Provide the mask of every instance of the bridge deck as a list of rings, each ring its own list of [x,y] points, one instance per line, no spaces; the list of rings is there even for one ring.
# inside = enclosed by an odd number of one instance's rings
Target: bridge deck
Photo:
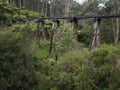
[[[40,21],[43,20],[53,20],[66,19],[71,20],[75,19],[79,20],[88,19],[97,19],[95,18],[99,19],[103,19],[114,18],[120,18],[120,14],[115,14],[113,15],[104,15],[90,16],[83,16],[69,17],[58,17],[54,18],[50,17],[46,18],[42,17],[38,18],[22,18],[24,19],[18,18],[12,18],[13,21],[18,21],[31,20],[39,21],[40,19]]]

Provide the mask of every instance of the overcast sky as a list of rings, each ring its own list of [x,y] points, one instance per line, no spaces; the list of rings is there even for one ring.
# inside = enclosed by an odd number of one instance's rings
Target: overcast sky
[[[74,0],[80,3],[81,3],[86,0]]]

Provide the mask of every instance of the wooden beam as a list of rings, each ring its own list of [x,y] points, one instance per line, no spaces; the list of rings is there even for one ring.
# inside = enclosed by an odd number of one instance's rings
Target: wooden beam
[[[55,20],[60,19],[68,19],[68,20],[76,18],[76,19],[81,20],[93,19],[97,18],[102,19],[115,18],[120,18],[120,14],[113,14],[111,15],[105,15],[91,16],[82,16],[68,17],[58,17],[52,18],[54,17],[42,18],[44,17],[38,18],[22,18],[24,19],[18,18],[12,18],[12,21],[18,21],[22,22],[24,20],[30,20],[28,21],[32,20],[36,21],[43,20],[53,20],[57,19]]]

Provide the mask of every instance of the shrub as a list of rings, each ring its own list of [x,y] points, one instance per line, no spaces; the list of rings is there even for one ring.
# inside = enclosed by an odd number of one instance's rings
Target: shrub
[[[24,36],[20,33],[11,32],[10,30],[5,30],[7,31],[1,31],[0,34],[0,66],[0,89],[3,90],[17,90],[15,89],[22,90],[20,89],[28,90],[32,87],[34,82],[33,80],[34,77],[32,73],[36,71],[32,68],[32,63],[34,59],[34,52],[35,50],[33,46],[33,42],[32,41],[28,42],[26,42],[26,40]]]
[[[55,74],[54,77],[54,82],[55,86],[53,87],[57,87],[57,90],[84,90],[82,89],[87,90],[92,90],[93,88],[94,82],[93,78],[94,74],[94,66],[91,62],[90,60],[89,62],[90,54],[87,49],[82,51],[76,51],[78,52],[71,51],[67,53],[62,57],[59,60],[55,66],[54,73]]]
[[[100,46],[102,47],[92,53],[92,57],[91,58],[93,62],[95,65],[97,72],[95,76],[96,76],[95,78],[96,82],[96,86],[97,86],[102,90],[105,88],[110,90],[118,90],[119,87],[118,87],[120,80],[119,76],[120,74],[119,75],[120,71],[118,67],[117,69],[117,66],[116,66],[119,61],[118,56],[119,58],[120,50],[117,45],[115,48],[115,46],[109,45],[102,45],[104,46]]]

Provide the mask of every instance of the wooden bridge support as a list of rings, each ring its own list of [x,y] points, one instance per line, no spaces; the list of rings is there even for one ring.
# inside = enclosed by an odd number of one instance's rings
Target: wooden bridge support
[[[23,24],[26,24],[27,22],[27,20],[23,20]]]
[[[72,27],[74,34],[73,35],[76,41],[78,41],[78,30],[77,32],[78,28],[78,19],[76,18],[74,18],[71,20],[70,21],[72,25]]]
[[[93,26],[93,32],[92,32],[90,44],[89,49],[90,51],[99,47],[100,45],[100,23],[101,19],[95,19]]]
[[[44,25],[44,21],[40,20],[42,21],[38,21],[37,32],[36,31],[37,37],[37,44],[40,48],[41,45],[44,45],[46,44],[46,35]],[[41,38],[42,40],[42,44],[40,42]]]
[[[60,21],[58,20],[53,20],[53,23],[51,32],[50,45],[49,51],[50,55],[54,50],[55,52],[55,42],[57,38],[56,34],[57,36],[56,32],[57,34],[57,31],[58,27],[59,29],[59,25]]]
[[[16,24],[17,21],[16,20],[12,20],[12,24]]]
[[[56,22],[55,31],[54,30],[54,35],[53,40],[54,38],[53,42],[56,44],[60,44],[61,42],[61,35],[59,25],[60,27],[60,21],[58,20],[54,21]]]
[[[51,54],[53,50],[54,46],[53,42],[54,32],[56,28],[56,22],[53,20],[52,28],[51,32],[50,45],[49,50],[49,54]]]
[[[46,36],[44,24],[44,21],[41,21],[41,23],[42,35],[43,45],[47,44],[46,43]]]
[[[40,47],[40,39],[41,35],[40,28],[40,21],[38,21],[37,29],[36,34],[36,41],[38,46]]]

